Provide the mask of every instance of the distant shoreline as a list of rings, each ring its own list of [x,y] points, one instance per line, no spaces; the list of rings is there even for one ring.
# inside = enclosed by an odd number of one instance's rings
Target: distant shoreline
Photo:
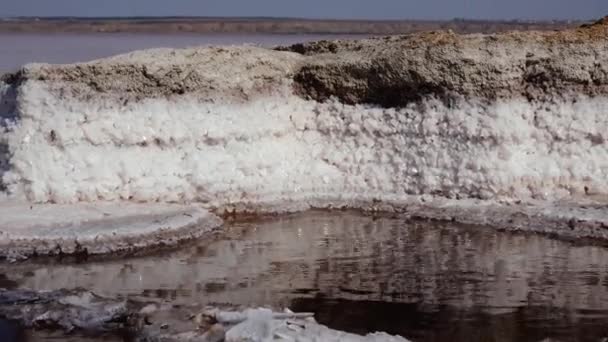
[[[227,17],[141,17],[91,18],[56,17],[42,18],[28,17],[0,18],[0,33],[164,33],[247,33],[270,34],[373,34],[386,35],[411,33],[424,31],[451,30],[458,33],[493,33],[509,31],[520,31],[537,30],[542,31],[564,29],[582,25],[585,21],[501,21],[456,19],[447,21],[431,20],[345,20],[323,19],[274,18],[256,17],[247,18]]]

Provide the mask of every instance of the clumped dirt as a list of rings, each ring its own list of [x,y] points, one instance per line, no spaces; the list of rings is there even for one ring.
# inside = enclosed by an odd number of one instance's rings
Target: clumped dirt
[[[56,86],[61,96],[91,97],[118,96],[126,103],[152,97],[170,97],[191,94],[202,100],[225,99],[231,101],[246,101],[257,96],[283,93],[289,87],[301,97],[322,102],[334,96],[346,104],[369,103],[387,107],[403,106],[427,97],[435,97],[449,101],[458,96],[471,97],[491,101],[502,98],[525,97],[544,101],[573,94],[594,96],[608,93],[608,19],[604,18],[593,24],[568,30],[550,32],[536,31],[460,35],[448,30],[359,40],[324,41],[267,49],[249,46],[241,47],[199,48],[176,50],[164,49],[148,50],[82,64],[56,66],[46,65],[31,65],[12,75],[4,76],[4,82],[18,84],[26,80],[40,80]]]
[[[491,100],[522,95],[530,99],[542,99],[571,94],[599,95],[608,93],[608,19],[604,18],[594,24],[574,29],[554,32],[514,32],[491,35],[460,35],[447,31],[369,39],[358,41],[323,41],[277,48],[282,51],[291,51],[307,56],[307,60],[294,75],[296,93],[304,97],[320,101],[335,97],[348,104],[371,103],[386,107],[401,106],[431,96],[448,100],[457,95]]]
[[[229,100],[246,100],[258,94],[267,94],[280,87],[286,80],[286,75],[292,71],[295,64],[300,58],[295,54],[273,52],[262,48],[246,46],[236,47],[215,47],[180,49],[157,49],[140,51],[85,63],[62,65],[30,64],[14,74],[4,76],[5,83],[20,85],[28,80],[47,82],[50,87],[55,87],[59,97],[73,97],[88,100],[93,97],[100,98],[106,97],[109,101],[116,102],[116,97],[123,104],[148,98],[179,96],[186,94],[195,94],[201,101],[222,98]]]

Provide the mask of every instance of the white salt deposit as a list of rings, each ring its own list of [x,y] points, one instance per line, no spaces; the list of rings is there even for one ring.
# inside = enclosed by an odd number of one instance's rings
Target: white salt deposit
[[[2,176],[11,196],[25,198],[36,203],[128,200],[148,202],[201,202],[212,208],[241,204],[247,205],[297,203],[302,206],[377,200],[427,194],[453,198],[476,198],[506,200],[557,199],[587,193],[607,193],[608,159],[604,129],[608,124],[608,99],[580,97],[573,101],[558,100],[536,103],[516,98],[488,104],[463,99],[449,107],[432,99],[401,109],[307,101],[295,96],[285,87],[283,95],[261,98],[244,103],[201,102],[189,94],[171,99],[153,98],[124,104],[117,101],[90,99],[86,102],[58,97],[48,89],[48,83],[29,79],[20,89],[18,123],[3,135],[11,152],[10,169]]]
[[[409,342],[405,338],[384,333],[372,333],[364,336],[338,331],[316,323],[312,315],[292,313],[288,310],[284,313],[273,313],[270,309],[260,308],[256,309],[248,309],[241,312],[217,312],[213,315],[220,324],[226,325],[225,342],[254,341],[264,342],[275,341],[292,341],[357,342],[361,341],[392,342]]]
[[[221,219],[200,208],[182,205],[155,203],[140,204],[134,203],[82,203],[65,205],[59,204],[35,204],[0,201],[0,256],[9,258],[39,254],[69,253],[84,252],[92,254],[126,251],[132,251],[137,248],[176,244],[181,241],[198,237],[221,225]]]
[[[130,234],[136,235],[149,231],[153,231],[162,227],[169,227],[173,225],[182,226],[196,223],[205,219],[210,219],[212,215],[199,209],[177,205],[164,204],[104,203],[69,205],[36,205],[13,203],[4,203],[0,208],[0,215],[5,226],[0,235],[17,239],[48,239],[57,238],[91,240],[99,237],[99,231],[95,229],[95,225],[105,226],[104,235]],[[128,229],[118,220],[131,221]],[[32,222],[39,222],[37,227],[32,227]],[[87,226],[92,229],[83,229]]]

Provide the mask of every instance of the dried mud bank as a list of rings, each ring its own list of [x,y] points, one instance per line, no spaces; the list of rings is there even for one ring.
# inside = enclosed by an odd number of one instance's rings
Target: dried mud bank
[[[168,202],[189,203],[220,212],[275,212],[322,208],[349,207],[397,211],[428,218],[448,204],[460,208],[462,213],[450,219],[486,223],[486,215],[468,215],[487,205],[497,210],[505,228],[517,220],[522,229],[545,230],[561,235],[605,238],[608,155],[605,128],[608,123],[608,19],[593,25],[560,32],[518,32],[494,35],[456,35],[449,31],[355,41],[321,42],[269,49],[246,46],[142,51],[87,63],[68,65],[28,65],[15,74],[3,76],[1,114],[4,119],[0,144],[2,186],[9,201],[18,199],[36,203],[72,203],[106,201]],[[525,213],[526,220],[512,218],[516,211]],[[582,233],[571,227],[590,226]],[[528,228],[536,220],[538,229]]]

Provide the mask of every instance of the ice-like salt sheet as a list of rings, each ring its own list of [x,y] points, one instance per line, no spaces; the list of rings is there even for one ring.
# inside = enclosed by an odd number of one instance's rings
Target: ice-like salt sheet
[[[222,224],[219,218],[197,207],[154,203],[141,204],[133,203],[101,203],[89,204],[83,203],[66,205],[56,204],[35,204],[10,202],[0,200],[0,256],[9,257],[29,256],[33,254],[76,253],[83,252],[91,254],[132,251],[138,248],[175,244],[181,241],[199,237]]]
[[[220,323],[233,324],[225,333],[225,342],[254,341],[326,341],[357,342],[361,341],[382,342],[409,342],[405,338],[398,336],[392,336],[385,333],[374,333],[363,336],[353,334],[331,329],[325,326],[318,324],[312,319],[307,320],[293,313],[274,313],[268,309],[258,308],[260,309],[248,309],[242,312],[218,312],[215,316]]]

